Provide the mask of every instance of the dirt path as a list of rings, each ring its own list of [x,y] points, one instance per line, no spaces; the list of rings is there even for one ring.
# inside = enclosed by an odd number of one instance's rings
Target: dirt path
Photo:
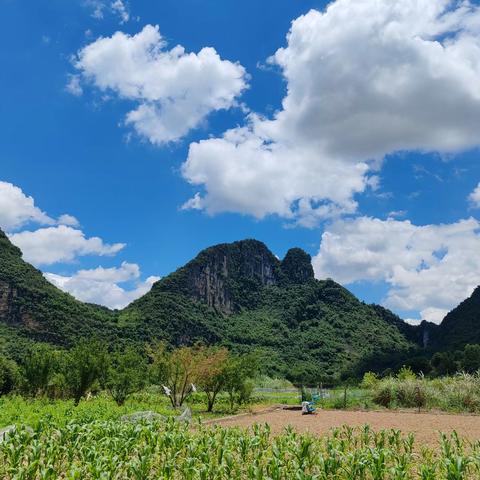
[[[269,412],[235,418],[221,419],[213,423],[228,427],[232,426],[249,427],[255,423],[261,424],[268,423],[271,427],[272,433],[276,434],[281,432],[285,426],[290,425],[300,432],[308,431],[315,434],[325,434],[332,428],[344,425],[357,426],[368,424],[375,430],[388,429],[399,429],[406,433],[411,432],[415,434],[417,444],[424,444],[435,445],[438,440],[438,432],[451,433],[454,429],[460,436],[472,440],[480,440],[480,416],[405,412],[355,411],[321,410],[315,415],[302,415],[300,411],[278,409]]]

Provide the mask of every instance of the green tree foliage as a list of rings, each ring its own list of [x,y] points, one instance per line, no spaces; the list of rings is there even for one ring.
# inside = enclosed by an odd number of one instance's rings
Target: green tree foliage
[[[5,395],[13,391],[18,385],[19,380],[20,376],[19,370],[17,364],[12,360],[8,358],[4,355],[0,354],[0,396]]]
[[[47,394],[48,388],[51,382],[59,369],[60,353],[47,344],[37,344],[32,346],[24,357],[22,367],[24,380],[22,388],[24,392],[33,396],[38,395],[43,395]]]
[[[127,347],[124,351],[118,351],[112,354],[108,376],[107,387],[116,403],[120,406],[124,404],[129,395],[138,391],[145,385],[146,381],[145,373],[147,370],[147,365],[144,356],[140,355],[136,350],[131,347]]]
[[[464,349],[462,364],[463,370],[469,373],[473,373],[480,370],[480,345],[476,344],[475,345],[467,344]]]
[[[61,347],[70,347],[82,338],[103,338],[114,342],[119,340],[119,329],[115,321],[116,314],[105,308],[79,302],[70,295],[61,291],[44,278],[41,272],[23,260],[21,251],[11,243],[6,235],[0,229],[0,281],[7,294],[7,317],[0,317],[0,336],[5,340],[7,352],[17,361],[25,355],[31,342],[46,342]]]
[[[222,348],[213,348],[203,349],[203,356],[198,366],[197,381],[196,379],[197,385],[206,394],[207,406],[207,411],[211,413],[218,395],[223,389],[225,385],[227,372],[226,366],[228,365],[229,359],[228,349]]]
[[[163,342],[150,348],[150,355],[152,362],[150,368],[150,377],[153,383],[162,386],[169,397],[172,405],[176,408],[182,406],[196,388],[205,393],[207,410],[211,413],[220,392],[226,392],[229,397],[232,410],[235,403],[246,403],[250,397],[253,390],[253,383],[249,380],[258,372],[258,357],[255,353],[240,356],[231,353],[225,348],[196,345],[192,347],[181,347],[170,351]]]
[[[468,344],[480,344],[480,287],[477,287],[470,297],[463,301],[444,318],[438,332],[433,339],[433,347],[450,350],[461,349]]]
[[[165,388],[165,392],[170,399],[172,406],[175,408],[181,407],[188,398],[194,391],[194,384],[199,379],[200,370],[205,354],[205,347],[201,346],[185,347],[178,348],[170,352],[164,343],[159,343],[149,351],[152,359],[151,373],[151,377],[155,383]]]
[[[408,359],[405,362],[405,366],[409,368],[416,374],[429,374],[433,368],[430,363],[430,359],[426,356],[419,355]]]
[[[248,403],[253,391],[253,382],[250,380],[257,374],[259,367],[259,356],[255,353],[247,355],[231,355],[226,363],[223,374],[224,378],[224,383],[223,388],[228,395],[230,408],[232,411],[236,403],[240,405]]]
[[[44,341],[61,348],[69,349],[84,339],[98,339],[109,343],[111,349],[122,348],[127,345],[138,347],[157,339],[166,342],[169,348],[193,345],[198,342],[208,345],[221,345],[238,354],[260,351],[265,361],[261,364],[266,373],[273,376],[287,377],[292,381],[318,384],[319,377],[336,379],[342,371],[355,369],[364,360],[374,361],[381,359],[381,372],[392,354],[410,358],[417,347],[406,332],[400,328],[401,321],[379,309],[362,303],[342,287],[331,280],[314,280],[309,255],[298,249],[292,249],[281,262],[261,242],[250,240],[211,247],[180,269],[155,284],[150,292],[121,311],[112,311],[98,306],[82,303],[51,285],[40,272],[22,260],[20,251],[0,231],[0,279],[14,295],[9,295],[8,317],[0,319],[0,337],[6,341],[6,353],[18,361],[24,356],[30,342]],[[217,297],[231,301],[231,310],[227,315],[208,306],[198,287],[198,279],[203,278],[207,269],[219,277],[215,288],[226,290],[212,292]],[[106,377],[104,368],[98,379],[101,387],[105,387]],[[366,365],[359,375],[373,367]],[[229,269],[224,271],[224,261]]]
[[[447,351],[448,352],[437,352],[432,356],[431,363],[435,375],[440,376],[451,375],[459,371],[460,369],[458,358],[458,356],[456,353]]]
[[[68,370],[67,381],[76,406],[81,399],[92,387],[99,378],[101,373],[101,364],[99,360],[103,357],[106,346],[97,341],[82,341],[72,349],[68,354],[67,365]]]

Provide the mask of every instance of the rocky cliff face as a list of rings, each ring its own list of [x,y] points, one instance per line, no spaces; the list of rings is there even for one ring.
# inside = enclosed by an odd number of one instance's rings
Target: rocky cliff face
[[[313,278],[313,271],[310,256],[300,249],[293,249],[288,252],[284,260],[280,262],[263,243],[255,240],[245,240],[228,244],[222,244],[206,249],[184,267],[159,282],[154,286],[155,290],[183,293],[202,301],[217,311],[228,315],[237,311],[243,306],[252,306],[262,287],[293,283],[303,283]]]
[[[259,287],[278,284],[278,266],[273,256],[268,252],[260,248],[251,257],[249,253],[251,245],[240,244],[236,250],[221,248],[210,251],[200,268],[193,268],[191,272],[192,295],[206,302],[210,307],[227,314],[233,313],[236,309],[235,282],[251,282]]]
[[[301,249],[299,248],[292,248],[287,253],[281,264],[281,268],[288,283],[302,284],[314,278],[314,273],[311,261],[311,256]]]

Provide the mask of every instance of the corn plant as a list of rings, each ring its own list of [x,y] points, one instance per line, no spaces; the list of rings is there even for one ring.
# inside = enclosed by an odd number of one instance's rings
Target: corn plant
[[[200,423],[190,426],[173,422],[132,424],[113,421],[95,421],[91,423],[59,425],[43,422],[34,430],[19,427],[0,444],[0,478],[7,480],[91,479],[114,480],[125,479],[201,480],[205,479],[298,480],[389,480],[478,479],[480,470],[480,442],[470,443],[455,435],[442,435],[439,439],[439,448],[417,447],[413,435],[404,435],[398,430],[374,431],[367,426],[360,428],[345,427],[333,430],[327,435],[322,437],[299,433],[288,427],[281,435],[272,435],[268,425],[256,425],[248,430],[207,426]]]

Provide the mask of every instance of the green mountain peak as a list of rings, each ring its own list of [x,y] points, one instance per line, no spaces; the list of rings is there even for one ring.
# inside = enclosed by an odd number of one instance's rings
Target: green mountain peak
[[[184,266],[154,284],[150,292],[120,311],[83,303],[49,283],[40,272],[22,259],[20,250],[0,230],[0,341],[13,356],[18,356],[28,342],[42,341],[61,346],[71,346],[82,338],[98,337],[113,345],[124,344],[143,345],[161,339],[174,346],[199,342],[222,345],[238,352],[258,351],[262,357],[266,371],[271,374],[284,376],[292,380],[309,382],[336,377],[345,371],[358,373],[367,369],[384,369],[432,347],[441,348],[454,340],[455,348],[462,343],[480,342],[480,289],[448,315],[441,327],[428,324],[412,327],[383,307],[367,305],[333,280],[315,280],[310,255],[298,248],[291,248],[281,261],[262,242],[251,239],[217,245],[204,250]]]

